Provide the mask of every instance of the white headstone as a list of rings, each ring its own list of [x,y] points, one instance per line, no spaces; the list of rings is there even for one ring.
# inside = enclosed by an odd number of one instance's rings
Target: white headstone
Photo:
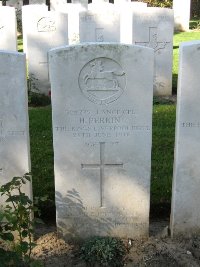
[[[50,10],[53,11],[60,11],[60,6],[61,6],[67,3],[67,1],[65,0],[51,0],[50,5]]]
[[[150,8],[138,9],[134,9],[126,14],[125,20],[123,23],[124,27],[121,28],[121,42],[126,43],[130,43],[130,42],[134,44],[153,48],[155,55],[155,62],[154,85],[154,95],[172,95],[172,71],[173,49],[173,31],[174,27],[173,10],[165,8],[160,8],[148,7]],[[130,23],[130,16],[132,16],[132,23]]]
[[[190,10],[191,0],[173,0],[174,19],[175,21],[175,30],[184,31],[188,31],[189,29],[190,14]]]
[[[103,1],[95,0],[97,1],[92,1],[92,3],[88,4],[88,10],[93,10],[97,12],[101,11],[101,12],[105,11],[109,9],[113,9],[114,7],[115,6],[111,3],[108,2],[110,1],[105,1],[101,0]]]
[[[109,3],[109,0],[92,0],[92,3],[96,4],[103,3]]]
[[[29,138],[28,115],[26,76],[26,62],[25,55],[21,53],[4,51],[0,50],[0,81],[1,87],[0,110],[0,182],[0,186],[8,182],[15,176],[22,176],[26,173],[30,173],[30,159]],[[27,183],[24,189],[25,193],[30,197],[32,197],[31,184]],[[3,199],[0,197],[0,205],[3,205]]]
[[[131,2],[131,0],[114,0],[114,4],[123,4],[129,2]]]
[[[2,2],[0,2],[0,6],[2,6]]]
[[[176,131],[174,171],[172,195],[171,231],[172,235],[182,234],[187,235],[200,231],[200,195],[199,191],[200,187],[200,126],[200,97],[199,90],[200,78],[199,74],[200,70],[200,41],[184,43],[180,44],[180,59],[178,83],[178,89]]]
[[[79,4],[83,7],[87,9],[88,7],[88,0],[72,0],[72,4]]]
[[[15,8],[16,12],[16,16],[17,18],[21,23],[22,18],[21,16],[21,12],[23,4],[23,0],[10,0],[6,1],[6,6],[10,6]]]
[[[69,44],[76,44],[80,42],[80,33],[79,35],[80,29],[80,12],[87,10],[80,4],[73,4],[69,3],[71,4],[58,5],[57,10],[59,10],[68,14],[68,40]]]
[[[23,4],[23,0],[7,0],[6,2],[6,6],[15,7],[17,9],[21,9],[21,8]]]
[[[50,50],[49,61],[52,90],[53,129],[54,149],[55,183],[57,215],[57,223],[58,229],[65,239],[85,238],[94,235],[105,235],[134,238],[148,235],[151,156],[151,132],[152,110],[153,80],[153,61],[154,55],[152,49],[141,47],[107,43],[99,44],[83,44]]]
[[[147,7],[147,3],[143,2],[138,2],[134,1],[136,2],[132,2],[129,0],[115,0],[114,3],[114,5],[117,5],[115,6],[120,5],[123,9],[123,5],[128,6],[133,8],[142,7],[140,8],[144,7]]]
[[[26,31],[26,36],[27,44],[26,51],[28,62],[29,77],[31,84],[31,90],[48,95],[50,92],[50,87],[48,73],[48,61],[47,54],[50,49],[59,46],[68,44],[68,18],[67,14],[57,12],[40,10],[38,9],[32,9],[31,14],[28,12],[24,17],[24,13],[28,10],[23,8],[23,18],[26,19],[22,22],[29,26]]]
[[[106,9],[103,11],[97,11],[91,10],[83,12],[80,13],[80,27],[79,25],[80,33],[80,42],[120,42],[120,13],[115,10]]]
[[[31,16],[32,16],[32,11],[33,13],[37,12],[41,13],[42,12],[48,11],[48,6],[44,5],[26,5],[22,7],[22,15],[23,33],[23,48],[24,52],[27,52],[27,35],[29,31],[29,27],[28,22],[29,21]]]
[[[0,6],[0,49],[2,50],[6,50],[17,51],[17,30],[16,19],[15,8],[13,7],[2,6],[1,8]]]
[[[35,5],[40,4],[38,5],[42,4],[45,4],[46,6],[46,0],[29,0],[29,5],[32,5],[37,4]]]

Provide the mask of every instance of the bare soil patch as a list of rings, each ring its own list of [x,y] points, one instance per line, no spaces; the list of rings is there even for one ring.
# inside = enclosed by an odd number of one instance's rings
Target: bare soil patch
[[[134,266],[142,267],[145,266],[162,267],[169,266],[185,266],[192,267],[200,266],[200,236],[195,236],[188,238],[181,236],[172,240],[169,236],[168,229],[169,220],[153,220],[150,225],[150,237],[145,240],[124,240],[128,251],[125,266],[129,267]],[[36,238],[37,246],[34,248],[33,255],[35,259],[41,259],[46,267],[86,267],[86,265],[79,257],[78,252],[78,247],[74,245],[65,243],[65,242],[57,236],[55,225],[47,226],[49,225],[41,225],[36,230]]]

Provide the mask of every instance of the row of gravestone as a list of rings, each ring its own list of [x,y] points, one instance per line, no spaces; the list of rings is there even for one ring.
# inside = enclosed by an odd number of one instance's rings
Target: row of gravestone
[[[173,5],[175,24],[175,30],[182,31],[187,31],[189,30],[190,10],[191,0],[173,0]],[[15,7],[17,11],[18,17],[20,20],[20,16],[22,5],[23,7],[24,2],[23,0],[6,0],[6,5]],[[62,10],[62,5],[67,3],[67,0],[49,0],[50,7],[50,10],[57,10],[61,8]],[[71,3],[79,4],[86,8],[88,8],[88,2],[97,3],[103,3],[110,2],[107,0],[95,0],[91,1],[85,0],[71,0]],[[46,4],[47,0],[30,0],[28,1],[29,3],[27,4]],[[121,4],[121,5],[128,2],[131,2],[131,0],[113,0],[114,4]],[[135,1],[135,3],[137,3],[138,4],[139,3]],[[1,1],[0,4],[1,6]]]
[[[24,52],[27,54],[30,83],[32,85],[31,90],[44,93],[48,95],[50,91],[50,85],[49,81],[47,53],[51,48],[64,45],[88,42],[113,42],[129,44],[135,44],[150,47],[154,49],[155,59],[154,86],[154,95],[170,95],[172,92],[172,66],[173,44],[173,29],[174,25],[173,12],[171,9],[159,8],[147,8],[144,3],[127,3],[118,8],[113,5],[108,3],[102,4],[104,9],[97,8],[96,4],[92,4],[89,10],[83,12],[82,8],[72,4],[64,4],[61,12],[48,11],[46,5],[35,5],[23,6],[22,12],[23,30],[23,40]],[[0,10],[0,49],[16,50],[16,26],[14,17],[14,9],[7,7],[2,7]],[[9,42],[7,37],[12,35],[13,41],[9,38]],[[105,4],[107,7],[105,12]]]
[[[103,43],[104,44],[82,44],[52,49],[49,53],[49,66],[52,91],[52,112],[55,180],[55,192],[57,224],[58,230],[66,240],[83,238],[93,235],[107,235],[132,238],[148,236],[149,223],[152,121],[153,73],[154,49],[139,46]],[[200,172],[200,108],[199,104],[200,98],[199,88],[200,42],[182,43],[180,50],[180,61],[175,151],[171,220],[171,231],[173,236],[182,233],[186,235],[200,231],[200,210],[199,206]],[[30,171],[29,141],[25,55],[15,52],[0,51],[0,82],[1,88],[0,111],[0,149],[1,166],[0,170],[1,184],[6,182],[14,176],[18,176]],[[27,186],[25,192],[31,196],[31,187]]]

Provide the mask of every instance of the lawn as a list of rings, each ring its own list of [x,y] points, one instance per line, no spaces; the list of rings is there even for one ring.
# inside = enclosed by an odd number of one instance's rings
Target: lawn
[[[173,167],[174,137],[175,133],[175,121],[176,107],[174,104],[155,101],[153,109],[153,136],[152,155],[151,200],[152,204],[165,203],[170,203],[171,199],[171,190]],[[34,108],[29,108],[30,128],[31,154],[34,196],[41,196],[48,195],[53,204],[54,200],[54,182],[53,159],[52,130],[51,113],[51,106],[46,107]],[[173,56],[174,60],[173,69],[173,92],[176,92],[176,87],[178,71],[178,49],[180,42],[195,40],[200,40],[200,32],[193,31],[195,32],[177,33],[174,36],[174,43]],[[20,52],[22,49],[22,41],[21,38],[18,39]]]
[[[172,80],[173,93],[176,93],[177,83],[178,71],[179,53],[179,46],[181,42],[185,42],[195,40],[200,40],[200,31],[193,31],[189,32],[184,32],[176,33],[174,34],[173,47],[173,82]]]

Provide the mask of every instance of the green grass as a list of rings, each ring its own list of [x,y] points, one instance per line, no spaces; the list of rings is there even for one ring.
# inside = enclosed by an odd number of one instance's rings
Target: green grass
[[[23,52],[23,42],[22,35],[19,35],[17,39],[18,45],[18,52]]]
[[[43,196],[47,194],[50,198],[50,199],[54,200],[54,176],[53,165],[54,167],[53,158],[52,130],[51,111],[51,107],[45,107],[43,108],[29,108],[29,116],[30,124],[29,122],[30,134],[31,158],[32,165],[33,185],[33,190],[34,196]]]
[[[189,28],[192,29],[198,29],[199,31],[200,27],[200,18],[196,17],[195,17],[191,19],[190,22]]]
[[[152,142],[152,159],[151,182],[151,202],[155,204],[160,203],[169,203],[171,199],[171,190],[173,170],[174,145],[175,127],[175,120],[176,106],[173,104],[160,104],[154,105],[153,112],[153,128],[152,137],[153,135]]]
[[[186,32],[176,33],[174,34],[173,45],[173,82],[172,80],[173,93],[176,93],[177,83],[178,72],[179,56],[179,46],[181,42],[184,42],[196,40],[200,40],[200,32],[194,31],[190,32]]]

